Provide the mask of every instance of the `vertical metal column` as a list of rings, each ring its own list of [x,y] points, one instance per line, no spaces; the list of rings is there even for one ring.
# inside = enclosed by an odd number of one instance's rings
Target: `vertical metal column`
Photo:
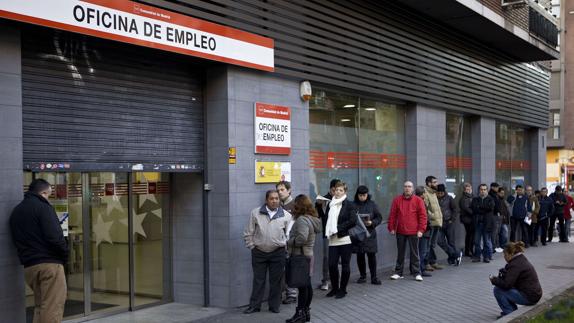
[[[91,304],[92,278],[91,261],[92,257],[91,252],[91,227],[90,229],[91,221],[90,216],[91,194],[89,182],[90,180],[89,173],[81,173],[82,191],[82,223],[83,245],[83,270],[84,310],[87,317],[91,312]]]
[[[128,175],[128,239],[129,261],[129,307],[130,311],[133,311],[135,307],[135,289],[134,274],[135,276],[134,267],[134,245],[133,222],[133,174],[131,171]]]

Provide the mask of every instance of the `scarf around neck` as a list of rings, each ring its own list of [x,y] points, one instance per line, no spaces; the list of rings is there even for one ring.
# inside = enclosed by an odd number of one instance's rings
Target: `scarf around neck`
[[[337,233],[338,231],[337,226],[338,222],[338,218],[342,207],[342,203],[347,199],[347,195],[343,195],[342,197],[338,199],[334,197],[332,199],[329,203],[329,208],[328,217],[325,230],[325,235],[327,238]]]

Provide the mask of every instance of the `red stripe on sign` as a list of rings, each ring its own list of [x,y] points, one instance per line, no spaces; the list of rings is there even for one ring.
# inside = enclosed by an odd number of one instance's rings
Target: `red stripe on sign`
[[[471,169],[472,167],[472,158],[470,157],[447,157],[446,162],[447,169]]]
[[[274,40],[269,38],[250,33],[240,30],[216,24],[177,13],[129,1],[105,0],[81,0],[84,2],[122,11],[151,19],[158,20],[190,28],[254,44],[270,48],[274,48]]]
[[[256,116],[259,117],[271,118],[275,119],[290,120],[291,114],[291,110],[289,107],[279,106],[261,103],[256,103]]]
[[[291,151],[291,149],[286,147],[278,147],[260,146],[256,146],[256,153],[270,154],[274,154],[289,155]]]
[[[14,13],[0,10],[0,17],[23,22],[79,33],[101,38],[113,40],[121,42],[139,45],[145,47],[154,48],[162,50],[213,60],[236,65],[262,70],[271,72],[275,71],[273,67],[266,66],[224,57],[171,46],[156,43],[132,38],[113,34],[75,26],[44,19]]]

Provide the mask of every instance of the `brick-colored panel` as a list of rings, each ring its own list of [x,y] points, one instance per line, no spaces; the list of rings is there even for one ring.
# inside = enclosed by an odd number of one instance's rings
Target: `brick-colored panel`
[[[500,0],[479,0],[479,2],[496,13],[500,15],[513,24],[527,31],[529,30],[528,21],[528,5],[516,6],[502,7]]]

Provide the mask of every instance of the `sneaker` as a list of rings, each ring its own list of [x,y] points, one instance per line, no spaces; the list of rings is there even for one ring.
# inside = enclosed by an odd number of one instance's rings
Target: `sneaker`
[[[439,270],[444,269],[444,266],[442,266],[438,264],[437,265],[436,263],[431,265],[435,270]]]
[[[472,261],[473,263],[477,263],[481,261],[480,258],[473,258]]]
[[[496,252],[501,253],[503,252],[503,249],[499,247],[495,249]]]
[[[392,274],[394,275],[390,276],[390,279],[393,280],[403,279],[404,277],[400,275],[396,274]]]
[[[423,279],[421,275],[419,274],[420,275],[416,275],[415,278],[416,281],[423,281]]]
[[[490,260],[486,258],[482,261],[485,263],[490,263]]]
[[[319,289],[325,291],[329,290],[329,282],[323,282],[319,287]]]
[[[362,284],[366,282],[366,277],[361,276],[357,281],[358,284]]]
[[[455,262],[455,266],[460,266],[462,262],[463,253],[461,250],[459,254],[460,255],[456,258]]]
[[[432,277],[432,275],[428,273],[424,272],[420,275],[423,277]]]
[[[427,264],[425,268],[425,271],[434,271],[434,268],[429,264]]]
[[[371,284],[376,285],[380,285],[382,284],[381,280],[380,280],[376,277],[371,279]]]

